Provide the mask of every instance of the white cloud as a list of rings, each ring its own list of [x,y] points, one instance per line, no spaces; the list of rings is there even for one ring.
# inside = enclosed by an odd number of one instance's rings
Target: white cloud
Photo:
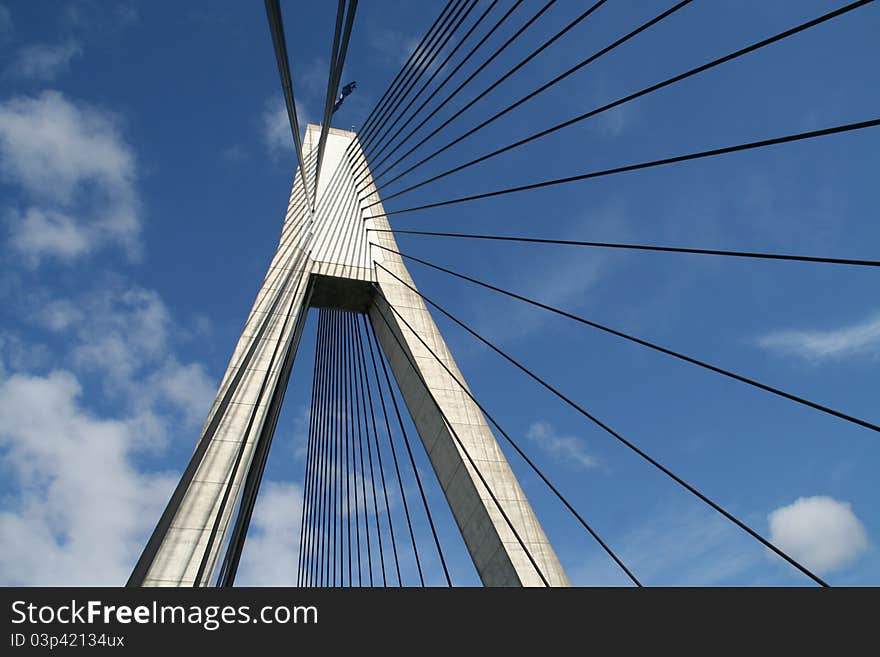
[[[22,78],[44,81],[52,80],[60,74],[69,70],[71,61],[82,54],[82,47],[75,41],[69,41],[59,44],[33,44],[20,49],[6,71],[6,75]]]
[[[122,246],[130,257],[136,257],[140,250],[140,232],[139,199],[135,188],[136,164],[133,150],[122,136],[116,120],[107,113],[87,105],[74,103],[58,91],[46,91],[34,97],[14,97],[0,104],[0,179],[19,187],[32,206],[23,212],[11,211],[9,223],[12,247],[34,265],[45,257],[71,258],[92,253],[100,247],[113,244]]]
[[[148,381],[149,386],[155,391],[156,399],[166,402],[181,412],[184,420],[190,426],[196,426],[204,421],[208,413],[216,393],[217,385],[207,374],[202,365],[197,363],[181,364],[174,358],[167,358],[161,368],[152,375]]]
[[[275,102],[268,104],[263,114],[264,141],[269,152],[274,155],[293,150],[293,144],[287,112],[284,103]]]
[[[10,11],[4,5],[0,5],[0,44],[1,44],[11,39],[14,31],[14,25]]]
[[[57,370],[43,377],[16,373],[0,383],[0,445],[2,449],[2,465],[16,485],[17,496],[13,501],[7,496],[0,517],[0,580],[5,585],[119,585],[123,584],[147,534],[169,496],[173,481],[167,474],[139,472],[135,464],[139,441],[140,418],[132,416],[113,419],[95,417],[80,403],[81,387],[73,373]]]
[[[20,214],[13,211],[10,215],[10,223],[14,228],[9,242],[18,253],[26,254],[31,261],[35,263],[45,254],[51,254],[61,260],[72,260],[88,252],[91,248],[89,233],[76,220],[64,213],[32,207]]]
[[[134,154],[121,136],[116,123],[110,115],[85,105],[77,105],[58,91],[46,91],[35,97],[14,97],[0,105],[0,143],[3,149],[0,169],[7,179],[22,186],[35,199],[69,203],[87,182],[101,186],[108,194],[123,195],[130,192],[135,172]]]
[[[854,513],[849,503],[839,501],[827,496],[801,497],[791,504],[777,509],[768,515],[771,542],[807,567],[821,573],[829,573],[840,569],[852,563],[868,549],[868,537],[864,526]]]
[[[597,460],[587,452],[581,439],[577,437],[568,435],[562,435],[556,432],[552,425],[546,422],[540,421],[531,424],[526,432],[526,436],[535,442],[545,451],[559,460],[580,469],[588,469],[597,466]]]
[[[241,569],[236,579],[236,584],[242,586],[296,586],[299,551],[299,539],[302,505],[302,490],[298,484],[278,482],[266,482],[262,487],[255,506],[253,519],[243,551]]]
[[[167,308],[157,292],[137,287],[110,286],[74,299],[53,299],[42,302],[35,318],[41,326],[72,339],[67,356],[70,362],[81,373],[99,373],[107,397],[148,408],[161,404],[167,405],[169,410],[179,415],[188,426],[198,426],[204,419],[216,393],[216,384],[200,364],[180,362],[172,353],[171,342],[180,331],[174,324]]]
[[[599,282],[606,273],[606,258],[600,255],[589,257],[579,254],[573,257],[555,256],[542,273],[541,281],[526,282],[526,287],[532,296],[540,294],[545,303],[564,306],[568,308],[581,307],[586,303],[586,292]]]
[[[3,331],[0,335],[0,353],[3,357],[0,361],[0,378],[4,378],[7,368],[14,371],[27,370],[44,370],[52,365],[54,359],[53,355],[46,345],[31,342],[14,333]]]
[[[159,296],[155,291],[135,287],[119,289],[112,287],[77,300],[79,306],[85,310],[76,323],[68,328],[68,334],[76,335],[76,344],[72,351],[73,362],[82,370],[99,372],[114,386],[134,378],[143,367],[162,357],[168,349],[169,334],[172,329],[169,312]]]
[[[880,354],[880,315],[875,315],[865,320],[848,326],[826,331],[783,331],[769,334],[759,339],[758,344],[763,348],[789,355],[797,356],[810,361],[829,360],[868,354],[875,355]]]
[[[5,477],[0,512],[0,583],[30,585],[122,585],[169,495],[176,476],[149,465],[173,436],[192,446],[217,387],[199,363],[178,360],[172,345],[185,332],[175,325],[158,293],[114,280],[87,291],[81,280],[74,296],[61,298],[46,290],[4,284],[3,301],[8,310],[15,300],[17,317],[54,333],[53,339],[41,344],[35,331],[25,339],[13,333],[0,333],[0,469]],[[6,185],[0,194],[9,250],[33,266],[47,257],[69,262],[110,246],[121,247],[130,258],[139,254],[141,223],[135,152],[122,134],[118,118],[96,107],[69,98],[54,90],[0,100],[0,182]]]
[[[84,293],[81,297],[44,300],[37,311],[20,313],[67,340],[48,360],[56,369],[44,375],[14,370],[41,365],[15,362],[16,341],[0,338],[4,363],[0,363],[0,467],[8,476],[0,517],[0,543],[9,547],[0,554],[0,583],[31,585],[121,585],[169,496],[175,476],[143,468],[143,456],[157,457],[172,435],[192,443],[211,403],[217,386],[198,363],[180,363],[171,346],[179,332],[161,298],[153,291],[118,285]],[[88,374],[96,374],[104,391],[90,398],[113,409],[96,413],[83,398]]]
[[[111,4],[100,0],[75,0],[64,6],[63,19],[69,28],[78,31],[90,31],[119,32],[140,20],[135,0],[117,0]]]
[[[420,41],[420,37],[409,36],[383,25],[369,24],[367,30],[368,45],[384,58],[398,65],[404,64],[410,57],[416,49]]]
[[[63,331],[82,320],[83,314],[81,307],[70,299],[59,299],[47,303],[41,307],[38,321],[53,331]]]
[[[632,109],[627,106],[619,106],[619,107],[599,115],[596,125],[599,131],[609,138],[614,138],[620,136],[628,127],[632,121],[631,116]]]
[[[199,363],[180,363],[170,346],[179,333],[158,293],[116,282],[67,298],[55,298],[44,291],[29,289],[18,316],[41,325],[62,339],[51,349],[30,338],[27,342],[12,334],[0,336],[0,467],[8,477],[0,517],[0,581],[6,584],[122,584],[169,495],[173,476],[141,468],[143,454],[155,455],[171,436],[194,435],[209,409],[216,387]],[[49,91],[33,97],[15,97],[0,103],[0,180],[18,188],[18,200],[26,209],[6,207],[11,248],[33,264],[48,256],[68,261],[110,244],[122,245],[131,256],[138,252],[140,225],[134,152],[121,135],[116,118],[93,107],[71,101],[58,92]],[[90,374],[101,384],[104,392],[93,397],[105,410],[98,415],[82,398]],[[43,373],[48,362],[55,369],[47,374]]]
[[[298,409],[293,419],[292,436],[291,445],[296,459],[304,461],[307,455],[308,447],[308,436],[310,420],[310,410],[305,405]]]
[[[273,157],[277,157],[287,154],[295,154],[295,149],[286,107],[283,99],[273,99],[267,102],[262,117],[263,137],[266,148]],[[296,103],[297,118],[299,122],[301,131],[305,130],[306,122],[304,110],[300,102]]]

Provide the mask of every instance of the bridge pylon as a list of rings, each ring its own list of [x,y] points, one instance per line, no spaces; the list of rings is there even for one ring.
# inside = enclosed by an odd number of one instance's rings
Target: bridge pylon
[[[378,195],[355,132],[329,128],[313,213],[302,181],[313,185],[321,127],[309,124],[305,131],[302,156],[310,175],[296,175],[279,243],[235,348],[189,464],[134,569],[129,586],[213,586],[219,575],[232,581],[227,544],[243,521],[245,534],[250,514],[241,512],[250,497],[256,495],[309,308],[341,309],[366,314],[382,349],[481,580],[487,586],[559,586],[569,586],[569,580],[522,489],[478,406],[457,381],[465,381],[400,256],[392,233],[373,231],[389,229],[381,203]]]

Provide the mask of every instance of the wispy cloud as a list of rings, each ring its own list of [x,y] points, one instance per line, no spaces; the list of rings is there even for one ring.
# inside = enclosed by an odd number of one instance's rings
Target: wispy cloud
[[[272,102],[268,102],[262,116],[263,137],[266,148],[272,156],[277,156],[294,150],[294,145],[291,133],[289,120],[284,102],[274,98]]]
[[[543,421],[532,422],[526,432],[526,437],[533,441],[543,450],[556,459],[579,469],[590,469],[598,466],[598,461],[587,452],[583,440],[573,435],[566,435],[558,433],[551,424]]]
[[[541,302],[572,312],[577,312],[589,305],[592,291],[612,273],[621,255],[578,249],[561,249],[545,250],[524,260],[511,270],[505,280],[497,276],[479,277],[487,281]],[[507,298],[501,298],[482,303],[477,310],[480,316],[480,332],[497,339],[512,340],[525,338],[541,331],[554,316],[547,312]],[[623,239],[628,232],[623,211],[617,206],[608,206],[584,213],[581,219],[568,227],[564,234],[574,239],[606,239],[611,241]]]
[[[100,0],[75,0],[66,4],[62,17],[67,26],[71,29],[86,31],[94,31],[115,32],[120,31],[139,21],[139,15],[136,0],[119,0],[109,4]]]
[[[601,113],[586,123],[582,129],[588,131],[593,135],[608,139],[613,139],[623,135],[632,124],[637,111],[630,105],[622,105]],[[621,93],[617,88],[616,82],[611,82],[606,74],[601,73],[590,76],[590,83],[574,96],[577,101],[578,106],[599,107],[619,97]]]
[[[329,65],[328,61],[322,57],[315,57],[307,64],[298,66],[296,83],[298,96],[303,96],[305,100],[319,100],[322,108],[325,98],[329,72]]]
[[[367,28],[367,38],[369,46],[382,57],[398,65],[405,63],[418,46],[420,38],[415,36],[407,35],[386,26],[370,23]]]
[[[824,331],[795,330],[775,332],[764,336],[758,339],[758,345],[763,348],[787,355],[799,357],[809,361],[831,360],[864,355],[880,355],[880,314],[876,314],[860,322],[835,329]]]
[[[14,23],[10,11],[4,5],[0,5],[0,45],[10,40],[14,33]]]
[[[77,41],[70,40],[63,43],[55,44],[35,44],[23,47],[18,51],[5,72],[7,76],[43,81],[49,81],[54,79],[60,74],[69,70],[71,62],[74,58],[82,55],[83,49]]]
[[[266,103],[262,116],[263,141],[270,155],[277,158],[289,153],[294,155],[295,149],[285,102],[279,97],[274,97]],[[307,115],[301,102],[297,100],[296,105],[297,118],[299,122],[301,131],[304,131],[307,121]]]
[[[759,551],[745,547],[735,527],[712,511],[665,502],[640,519],[640,525],[611,543],[621,559],[643,584],[657,586],[711,586],[735,584],[740,586],[745,580],[757,581],[754,570],[764,564]],[[574,584],[584,586],[615,585],[631,585],[631,582],[606,554],[601,552],[570,572]]]
[[[229,163],[240,163],[248,158],[247,150],[242,146],[238,144],[235,144],[224,149],[221,153],[223,160]]]

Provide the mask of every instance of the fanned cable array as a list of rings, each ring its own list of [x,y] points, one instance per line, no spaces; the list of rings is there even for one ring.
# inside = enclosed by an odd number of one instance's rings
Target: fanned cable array
[[[436,550],[448,586],[452,584],[439,538],[395,391],[376,339],[364,315],[340,310],[321,309],[318,314],[317,338],[308,437],[297,584],[303,586],[401,586],[417,582],[406,582],[401,569],[402,556],[413,556],[420,586],[426,585],[420,551]],[[413,527],[413,515],[424,514],[433,536],[432,546],[420,545]],[[416,504],[409,500],[403,472],[407,471],[420,493]],[[392,513],[392,498],[402,505],[402,512]]]
[[[589,511],[575,505],[573,491],[565,491],[485,405],[388,297],[380,280],[404,287],[420,303],[435,310],[557,400],[816,584],[828,583],[733,512],[712,493],[693,484],[618,429],[530,365],[460,319],[447,304],[421,291],[399,273],[406,261],[684,363],[871,432],[880,432],[879,424],[699,356],[651,340],[397,248],[393,235],[417,236],[448,250],[466,241],[554,248],[607,249],[678,256],[685,255],[859,268],[868,275],[880,259],[751,250],[494,233],[489,229],[461,232],[391,227],[386,218],[427,212],[431,209],[600,179],[756,150],[868,131],[880,126],[880,117],[867,116],[806,131],[756,135],[753,140],[734,144],[720,140],[701,149],[582,171],[564,177],[543,178],[536,166],[533,182],[461,195],[453,181],[479,165],[658,92],[672,93],[681,82],[718,71],[731,62],[770,53],[774,45],[827,25],[853,20],[875,0],[854,1],[666,77],[626,95],[529,134],[508,137],[496,148],[413,182],[409,177],[443,154],[453,158],[457,146],[575,75],[588,74],[593,63],[647,33],[658,34],[698,1],[672,2],[660,13],[596,45],[585,45],[577,63],[555,71],[547,53],[616,0],[602,0],[574,8],[568,3],[489,0],[448,0],[365,120],[343,155],[349,181],[337,170],[318,199],[333,102],[338,91],[358,2],[338,0],[321,131],[315,148],[304,159],[279,3],[266,0],[266,9],[300,168],[290,211],[311,217],[285,231],[281,241],[292,255],[276,275],[277,286],[251,349],[240,356],[238,374],[231,378],[171,500],[129,582],[141,583],[239,383],[273,318],[294,336],[285,349],[275,346],[245,434],[249,435],[260,404],[269,409],[249,460],[244,439],[230,464],[226,485],[201,556],[194,584],[199,587],[217,568],[216,586],[233,585],[305,316],[294,319],[294,307],[280,302],[310,285],[302,260],[346,242],[358,243],[358,266],[373,273],[369,286],[373,306],[368,312],[322,306],[318,310],[306,450],[297,585],[306,587],[427,585],[426,556],[439,565],[446,586],[455,581],[430,502],[432,481],[418,467],[421,445],[405,422],[406,406],[397,390],[378,333],[389,336],[417,375],[421,368],[398,333],[410,334],[432,361],[479,410],[521,466],[531,471],[576,525],[636,587],[644,584],[601,529],[588,521]],[[551,583],[528,539],[510,518],[509,509],[423,379],[428,394],[474,480],[485,488],[487,505],[499,518],[543,585]],[[469,127],[451,131],[535,60],[549,72],[540,84]],[[395,201],[425,187],[442,191],[443,180],[449,193],[429,202],[397,206]],[[550,15],[562,26],[529,47]],[[239,500],[234,520],[222,514],[232,499]],[[274,367],[282,391],[268,384]],[[348,223],[332,224],[335,211]],[[222,558],[217,543],[227,535]],[[520,52],[511,63],[504,60],[511,52]]]
[[[426,99],[411,116],[405,117],[406,109],[401,111],[396,121],[406,120],[398,130],[387,129],[388,139],[379,147],[365,149],[362,180],[370,180],[361,188],[363,208],[367,210],[442,181],[479,164],[597,116],[747,56],[753,56],[779,42],[841,19],[872,4],[874,0],[861,0],[844,5],[643,88],[428,177],[395,190],[389,188],[480,131],[650,29],[656,30],[693,2],[688,0],[672,4],[659,14],[599,48],[574,65],[550,77],[548,81],[458,135],[443,138],[433,150],[410,164],[405,163],[419,150],[567,32],[606,3],[598,2],[589,6],[554,35],[509,68],[469,100],[459,102],[453,113],[420,136],[428,122],[482,71],[480,67],[431,110]],[[385,210],[383,215],[388,217],[532,190],[715,157],[871,129],[880,125],[880,118],[868,117],[860,121],[852,121],[814,130],[766,137],[749,142],[721,146],[510,187]],[[594,321],[408,253],[378,243],[378,249],[546,311],[758,389],[872,431],[880,431],[877,424],[687,354]],[[766,260],[860,267],[878,267],[878,259],[692,247],[681,245],[658,245],[495,234],[421,230],[408,228],[368,229],[380,233],[474,241],[513,242],[545,246],[581,247]],[[609,434],[817,583],[827,585],[825,581],[631,442],[539,375],[413,287],[398,279],[428,304]],[[548,3],[484,61],[488,64],[554,4]],[[534,464],[483,405],[479,406],[498,431],[534,469]],[[638,580],[610,549],[609,554],[637,585]],[[426,115],[401,137],[404,129],[424,110]],[[548,478],[538,471],[540,478],[567,503]],[[394,273],[377,260],[376,267],[397,278]],[[505,21],[518,6],[516,2],[498,23]],[[390,158],[406,147],[402,154],[389,163]],[[468,57],[482,47],[482,42],[476,45]],[[583,526],[592,531],[579,514]],[[375,193],[384,191],[381,201]],[[595,533],[603,548],[607,545]]]

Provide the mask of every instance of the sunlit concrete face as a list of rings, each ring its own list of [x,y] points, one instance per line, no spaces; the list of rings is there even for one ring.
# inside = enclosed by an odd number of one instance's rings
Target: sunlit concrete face
[[[479,408],[458,383],[465,381],[422,299],[406,285],[416,287],[400,257],[377,246],[398,250],[392,234],[367,231],[388,228],[381,203],[362,211],[362,207],[379,200],[354,132],[329,130],[313,214],[307,206],[299,172],[295,178],[279,244],[234,351],[202,435],[240,367],[243,355],[251,348],[267,315],[269,321],[214,437],[143,582],[147,586],[193,586],[205,550],[210,556],[199,586],[213,583],[241,488],[266,416],[272,390],[280,384],[281,360],[272,361],[272,354],[298,344],[296,329],[310,306],[340,308],[367,313],[482,581],[487,586],[543,586],[535,563],[551,586],[568,586],[568,578]],[[320,126],[308,125],[302,145],[311,197]],[[234,473],[232,465],[244,442],[242,462]],[[224,501],[224,493],[231,479],[233,493]],[[255,406],[257,410],[250,431],[247,426]],[[217,516],[221,520],[208,547]],[[280,293],[280,301],[270,315],[270,309]],[[268,370],[266,390],[259,396]]]

